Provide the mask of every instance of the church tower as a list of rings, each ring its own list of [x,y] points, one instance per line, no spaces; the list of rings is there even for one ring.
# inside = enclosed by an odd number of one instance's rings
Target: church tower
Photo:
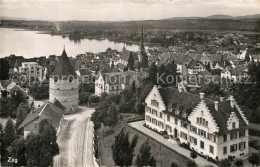
[[[148,59],[145,49],[144,45],[144,41],[143,26],[143,22],[142,24],[141,35],[140,50],[138,55],[139,63],[140,63],[142,68],[146,68],[149,67],[148,64]]]
[[[79,85],[77,75],[72,67],[68,57],[64,47],[64,49],[58,63],[56,67],[52,73],[49,78],[49,101],[53,103],[57,99],[66,109],[65,113],[71,113],[76,111],[78,107],[79,89]]]

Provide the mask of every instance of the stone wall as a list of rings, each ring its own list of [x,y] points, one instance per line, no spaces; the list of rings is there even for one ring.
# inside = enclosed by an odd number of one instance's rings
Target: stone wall
[[[49,100],[50,102],[54,102],[55,100],[56,99],[60,101],[66,108],[67,109],[66,113],[73,112],[78,108],[79,89],[79,86],[78,81],[74,81],[70,82],[69,81],[65,79],[63,80],[59,80],[56,82],[54,82],[54,80],[51,76],[50,80],[49,95]]]

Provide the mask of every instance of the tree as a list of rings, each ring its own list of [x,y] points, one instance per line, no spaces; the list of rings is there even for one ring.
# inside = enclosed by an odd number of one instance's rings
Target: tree
[[[115,136],[115,140],[111,147],[112,149],[112,154],[114,162],[116,166],[131,166],[133,157],[134,149],[135,148],[138,141],[138,137],[136,134],[132,140],[132,141],[130,144],[129,138],[129,134],[124,132],[123,128],[117,136]]]
[[[32,95],[36,100],[40,100],[49,98],[49,84],[45,84],[36,82],[37,83],[35,83],[32,85],[30,85],[29,90],[30,95]]]
[[[59,154],[59,147],[56,141],[56,131],[55,129],[47,119],[44,119],[40,121],[38,130],[39,134],[29,134],[26,140],[26,153],[27,165],[30,166],[48,166],[52,164],[53,158],[55,155]]]
[[[141,51],[140,53],[142,57],[141,66],[143,68],[149,68],[149,64],[148,57],[145,51]]]
[[[30,109],[29,108],[28,104],[20,103],[19,107],[17,109],[16,123],[15,127],[16,127],[17,134],[21,134],[21,133],[23,129],[21,128],[22,129],[18,129],[18,128],[20,125],[24,120],[27,116],[29,112]]]
[[[195,150],[193,150],[190,152],[190,156],[193,160],[193,162],[195,158],[196,159],[197,158],[197,154]]]
[[[114,62],[113,60],[110,68],[113,69],[115,67]]]
[[[171,163],[171,167],[178,167],[177,163],[173,162]]]
[[[10,146],[10,144],[14,141],[15,137],[15,130],[13,121],[9,118],[7,122],[6,123],[4,130],[4,143],[6,146]]]
[[[100,99],[98,96],[94,95],[90,95],[88,99],[89,103],[98,103]]]
[[[235,162],[235,166],[238,167],[242,167],[244,165],[242,160],[241,159],[237,159]]]
[[[79,98],[80,104],[86,104],[88,101],[89,96],[91,96],[91,93],[87,92],[82,92],[79,94]]]
[[[39,166],[41,150],[43,147],[42,148],[41,136],[39,134],[31,133],[26,137],[25,148],[26,146],[25,154],[26,152],[26,164],[29,166]]]
[[[158,84],[157,81],[157,68],[154,62],[153,62],[149,70],[149,79],[150,83],[154,84]]]
[[[197,167],[198,165],[194,162],[196,161],[188,161],[187,163],[187,167]]]
[[[150,147],[149,142],[147,139],[141,146],[135,162],[136,166],[140,167],[145,166],[156,166],[156,161],[153,156],[152,156],[150,152],[151,150],[151,145]]]
[[[244,60],[247,62],[251,61],[250,60],[250,57],[248,52],[247,50]]]
[[[17,91],[13,91],[11,94],[11,98],[12,97],[15,103],[15,105],[17,108],[19,104],[22,103],[26,103],[27,102],[27,98],[24,92],[20,90],[15,90]]]
[[[216,84],[212,82],[210,82],[210,83],[204,86],[201,90],[203,92],[204,92],[206,97],[208,98],[215,99],[219,99],[220,96],[224,96],[224,93],[219,84]]]
[[[19,138],[14,140],[9,148],[11,153],[12,157],[17,159],[18,160],[16,165],[20,166],[24,166],[26,165],[25,150],[26,150],[25,145],[25,141],[23,137],[21,137]]]
[[[1,59],[0,60],[0,80],[8,80],[9,78],[9,73],[10,65],[8,61],[3,58]]]
[[[116,106],[114,103],[112,103],[107,112],[108,118],[108,120],[107,121],[109,126],[115,125],[118,121],[118,114]]]
[[[259,157],[257,153],[253,153],[249,156],[248,160],[251,165],[252,163],[252,166],[257,165],[259,161]]]
[[[134,59],[133,54],[134,53],[130,52],[128,60],[127,68],[131,70],[134,70],[134,64],[135,66]]]
[[[16,107],[15,102],[11,97],[7,97],[5,98],[1,98],[0,101],[0,105],[1,113],[0,111],[1,116],[6,117],[15,117],[16,114],[15,113]]]

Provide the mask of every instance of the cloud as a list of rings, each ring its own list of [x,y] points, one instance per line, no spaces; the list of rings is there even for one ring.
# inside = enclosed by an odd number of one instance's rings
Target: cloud
[[[217,0],[144,0],[72,0],[23,0],[25,1],[17,0],[0,0],[0,15],[11,17],[22,17],[30,19],[53,20],[119,20],[154,19],[159,19],[173,17],[205,16],[216,14],[226,14],[234,16],[242,15],[255,14],[260,11],[260,1],[256,0],[227,0],[223,1]]]

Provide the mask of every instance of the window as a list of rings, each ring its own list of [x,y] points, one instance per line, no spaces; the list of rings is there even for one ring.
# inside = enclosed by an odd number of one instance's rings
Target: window
[[[204,126],[208,126],[208,120],[207,122],[204,118],[198,117],[197,120],[197,124],[203,125]]]
[[[190,128],[191,132],[195,133],[196,135],[197,133],[197,128],[191,125]]]
[[[195,145],[197,145],[197,139],[194,137],[190,136],[190,142]]]
[[[172,132],[172,130],[171,126],[165,124],[166,128],[166,130]]]
[[[234,122],[232,122],[232,128],[235,129],[236,127],[236,123]]]
[[[180,137],[186,140],[187,140],[187,134],[183,132],[180,132]]]
[[[234,144],[230,146],[230,152],[235,152],[237,149],[237,144]]]
[[[223,135],[223,140],[224,142],[227,141],[227,135]]]
[[[178,119],[176,117],[175,119],[175,123],[177,126],[178,122]]]
[[[212,134],[208,133],[208,139],[211,141],[216,142],[216,136]]]
[[[187,128],[187,123],[186,123],[182,121],[181,122],[181,127],[185,128],[186,130]]]
[[[70,77],[69,80],[70,84],[73,80],[73,78]]]
[[[114,90],[114,87],[112,85],[112,90]]]
[[[57,83],[58,82],[58,78],[56,77],[54,77],[54,83]]]
[[[230,133],[230,140],[236,139],[237,137],[237,132],[232,132],[234,133]]]
[[[239,138],[242,137],[246,136],[245,135],[245,130],[241,131],[239,133]]]
[[[223,147],[223,154],[226,154],[227,152],[227,147],[225,147],[227,146]]]
[[[167,115],[167,121],[170,121],[170,117],[171,116]]]
[[[162,118],[162,113],[160,111],[160,118]]]
[[[214,147],[210,145],[210,153],[214,154]]]
[[[204,142],[202,141],[200,141],[200,148],[204,149]]]
[[[243,142],[239,143],[239,150],[242,150],[246,148],[246,142]]]
[[[202,136],[206,138],[206,131],[199,129],[198,128],[198,133],[201,137]]]
[[[116,85],[117,91],[119,89],[118,85],[117,87]]]

